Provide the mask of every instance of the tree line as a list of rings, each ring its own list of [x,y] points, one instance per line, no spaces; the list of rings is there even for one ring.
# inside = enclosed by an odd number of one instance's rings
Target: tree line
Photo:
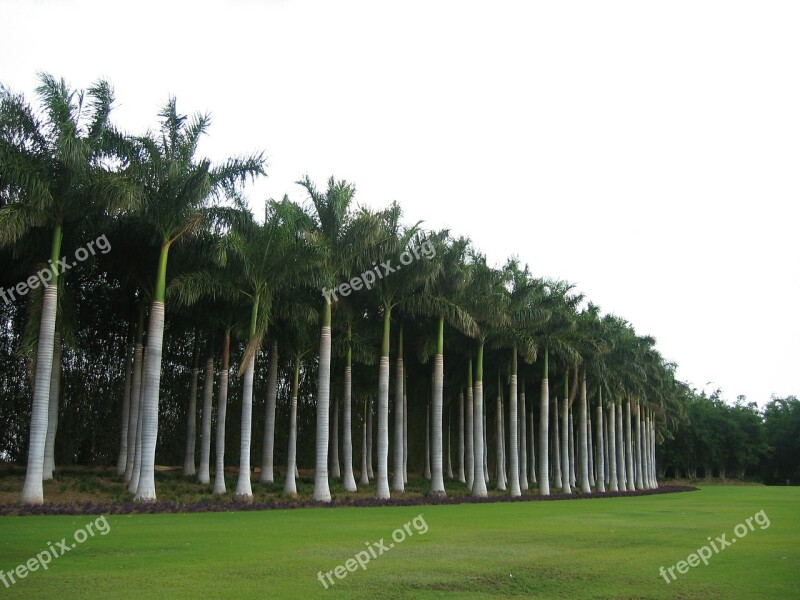
[[[432,495],[444,495],[447,476],[464,481],[474,496],[486,496],[491,470],[495,486],[515,496],[535,487],[537,493],[643,489],[657,487],[656,446],[669,439],[685,416],[689,387],[675,378],[675,365],[662,358],[652,337],[637,334],[631,324],[585,300],[568,282],[537,277],[515,256],[497,268],[466,238],[404,222],[399,204],[378,211],[355,205],[355,185],[332,177],[321,190],[306,176],[298,181],[302,205],[287,198],[266,201],[263,223],[254,217],[242,192],[246,182],[267,174],[263,151],[216,162],[197,156],[198,144],[211,125],[207,114],[182,115],[172,97],[159,112],[157,128],[138,135],[120,131],[111,120],[115,94],[103,79],[85,91],[74,90],[64,81],[42,73],[34,105],[5,86],[0,89],[0,287],[18,292],[16,301],[1,304],[2,386],[9,400],[0,411],[0,457],[27,462],[22,502],[43,503],[42,481],[53,477],[57,463],[113,462],[137,501],[155,501],[155,463],[183,464],[183,473],[225,494],[224,466],[236,460],[238,475],[234,498],[252,499],[252,479],[274,482],[277,459],[285,473],[285,493],[295,494],[298,467],[314,468],[314,500],[331,501],[329,479],[340,478],[348,492],[373,480],[378,499],[404,490],[410,455],[429,477]],[[103,240],[108,252],[85,252],[89,241]],[[36,284],[34,274],[49,270],[48,284]],[[260,470],[250,463],[260,445]],[[253,442],[254,423],[262,438]]]

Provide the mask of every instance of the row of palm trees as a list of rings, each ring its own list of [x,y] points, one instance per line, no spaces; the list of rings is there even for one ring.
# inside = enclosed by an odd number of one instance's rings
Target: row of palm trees
[[[209,485],[216,354],[220,361],[216,410],[215,493],[224,494],[225,422],[232,344],[242,344],[238,376],[243,377],[239,472],[234,497],[251,500],[253,383],[262,348],[268,346],[266,414],[262,442],[261,482],[273,482],[279,352],[293,359],[286,493],[296,494],[298,389],[301,376],[317,373],[314,500],[331,501],[330,478],[340,476],[347,491],[356,491],[353,450],[354,386],[364,399],[361,484],[369,482],[374,436],[376,497],[402,492],[407,481],[409,386],[406,362],[411,356],[431,370],[426,442],[432,494],[444,495],[449,460],[444,460],[444,417],[456,413],[458,436],[458,476],[475,496],[487,496],[488,471],[485,391],[496,391],[497,485],[516,497],[536,483],[540,494],[550,494],[550,483],[568,494],[577,481],[581,491],[654,488],[657,427],[681,406],[673,367],[658,354],[653,338],[638,336],[628,323],[589,304],[566,282],[537,278],[516,258],[495,269],[467,239],[405,223],[397,203],[382,211],[354,207],[355,186],[332,178],[321,191],[307,176],[298,182],[307,199],[303,207],[286,198],[266,202],[264,222],[257,221],[246,206],[242,185],[266,172],[262,152],[215,163],[197,156],[198,144],[211,124],[207,115],[182,116],[173,97],[160,111],[158,129],[138,136],[121,133],[110,120],[114,98],[111,86],[103,80],[82,93],[50,75],[41,75],[36,109],[21,95],[0,87],[0,245],[12,251],[15,271],[26,276],[78,246],[91,235],[106,233],[113,249],[93,265],[104,281],[114,282],[132,307],[121,414],[118,471],[137,501],[155,501],[155,464],[165,327],[194,333],[184,474],[195,475],[196,407],[201,362],[205,373],[201,398],[199,483]],[[57,426],[60,331],[66,326],[63,278],[77,276],[54,268],[51,284],[30,297],[39,317],[28,324],[36,333],[30,439],[22,502],[43,503],[42,480],[53,476],[52,448]],[[526,405],[526,381],[540,381],[538,435],[534,435],[535,409]],[[377,366],[377,381],[353,383],[354,366]],[[346,282],[353,288],[334,299],[322,292]],[[339,471],[339,401],[341,405],[343,471]],[[397,262],[409,248],[417,249],[416,260]],[[357,274],[375,273],[368,286],[359,285]],[[483,379],[489,368],[497,384]],[[594,437],[589,403],[594,403]]]

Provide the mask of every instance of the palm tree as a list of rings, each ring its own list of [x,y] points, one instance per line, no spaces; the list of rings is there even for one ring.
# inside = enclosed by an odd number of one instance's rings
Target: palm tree
[[[76,223],[103,207],[116,206],[130,198],[107,167],[107,159],[122,148],[121,138],[109,123],[114,96],[110,83],[100,80],[86,92],[71,90],[66,82],[41,73],[36,91],[42,111],[36,112],[21,96],[0,85],[0,194],[11,201],[0,208],[0,246],[13,245],[34,228],[49,230],[51,237],[49,266],[40,272],[49,278],[42,304],[36,360],[27,471],[20,501],[29,504],[43,503],[42,483],[54,352],[59,275],[63,269],[60,261],[63,235],[72,235]]]
[[[469,243],[466,238],[450,239],[448,231],[444,230],[415,240],[415,247],[425,250],[425,262],[418,260],[412,264],[416,271],[414,278],[419,286],[419,293],[407,295],[401,304],[410,315],[434,317],[436,321],[436,349],[434,358],[433,389],[431,404],[432,412],[432,446],[433,466],[431,476],[431,492],[436,495],[445,495],[442,467],[442,424],[444,369],[444,341],[445,323],[466,335],[476,335],[477,325],[472,317],[464,307],[464,295],[469,283],[470,272],[465,264]],[[463,475],[463,458],[460,467]]]
[[[305,188],[316,212],[315,234],[316,242],[324,251],[320,276],[324,300],[321,312],[321,330],[319,360],[319,377],[317,391],[316,454],[315,467],[314,501],[331,502],[328,476],[328,452],[329,438],[331,339],[332,312],[331,291],[350,278],[354,263],[359,264],[358,258],[370,245],[375,236],[375,228],[371,220],[354,219],[350,209],[355,193],[355,187],[343,180],[337,182],[332,176],[329,180],[326,192],[319,192],[308,176],[296,183]]]
[[[237,189],[247,181],[264,174],[264,159],[260,153],[243,158],[232,158],[214,167],[208,159],[197,160],[195,156],[199,142],[210,126],[210,117],[206,114],[195,114],[191,120],[178,113],[175,98],[171,98],[159,114],[161,118],[160,136],[147,135],[136,138],[139,151],[134,164],[134,171],[143,190],[141,205],[137,217],[152,230],[160,252],[149,319],[144,399],[141,409],[142,433],[142,470],[134,500],[146,502],[156,500],[154,473],[164,327],[165,299],[169,253],[174,244],[222,211],[211,209],[210,200],[225,195],[242,205]]]

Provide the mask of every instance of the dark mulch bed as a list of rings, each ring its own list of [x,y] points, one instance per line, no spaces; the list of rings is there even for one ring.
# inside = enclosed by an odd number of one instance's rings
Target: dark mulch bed
[[[529,495],[514,498],[508,497],[495,497],[479,498],[465,497],[443,498],[431,496],[427,497],[383,500],[371,498],[334,501],[326,503],[309,500],[295,500],[289,499],[267,502],[205,501],[186,503],[164,502],[138,503],[134,502],[118,503],[96,503],[90,502],[67,504],[46,504],[38,506],[30,506],[19,503],[0,506],[0,516],[130,514],[183,513],[212,512],[255,511],[282,509],[360,507],[405,506],[470,504],[572,500],[613,497],[643,496],[681,492],[699,491],[697,487],[670,485],[653,490],[626,491],[582,494],[577,492],[571,495],[555,494],[549,496]]]

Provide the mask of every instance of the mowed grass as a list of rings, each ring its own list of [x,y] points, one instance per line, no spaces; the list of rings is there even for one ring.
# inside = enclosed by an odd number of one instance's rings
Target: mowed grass
[[[104,536],[96,535],[50,564],[48,571],[37,570],[7,589],[0,582],[0,597],[26,598],[552,598],[796,598],[800,592],[800,488],[713,486],[693,492],[643,497],[473,505],[282,510],[250,512],[109,516],[110,531]],[[91,516],[0,517],[0,568],[7,572],[65,536],[71,544],[75,530],[96,519]],[[735,526],[763,509],[771,526],[755,530],[668,585],[658,574],[659,566],[669,567],[723,533],[731,540]],[[392,549],[325,589],[317,578],[380,539],[388,546],[393,531],[421,514],[429,530],[424,535],[411,526],[413,534]]]

